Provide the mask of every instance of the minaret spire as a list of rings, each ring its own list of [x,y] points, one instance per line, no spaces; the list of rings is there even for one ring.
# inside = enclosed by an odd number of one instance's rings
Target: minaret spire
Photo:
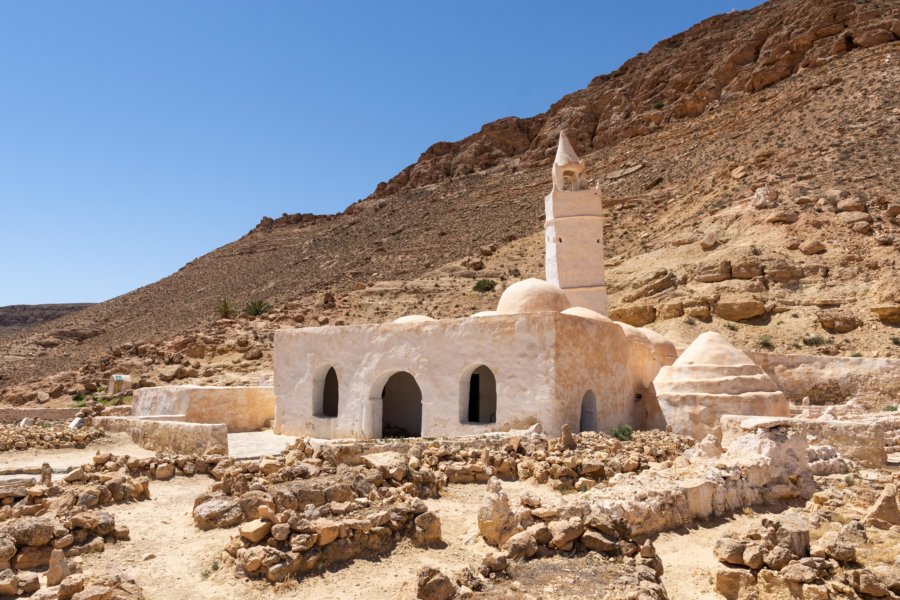
[[[546,281],[562,288],[572,305],[587,308],[605,315],[609,309],[604,274],[603,226],[602,203],[599,189],[587,189],[584,179],[584,162],[578,157],[564,130],[560,131],[557,151],[552,170],[553,188],[545,200],[546,230],[546,255],[545,259]]]

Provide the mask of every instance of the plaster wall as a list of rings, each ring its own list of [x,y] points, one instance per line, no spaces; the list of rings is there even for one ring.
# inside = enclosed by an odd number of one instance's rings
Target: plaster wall
[[[553,408],[554,350],[556,313],[542,313],[457,319],[418,323],[364,325],[279,330],[275,337],[275,390],[276,394],[275,429],[277,433],[330,438],[381,438],[382,408],[381,392],[391,375],[405,371],[414,377],[422,395],[422,436],[475,434],[491,431],[526,428],[537,422],[547,425],[558,412]],[[482,364],[490,368],[496,380],[497,397],[496,424],[476,424],[461,422],[461,416],[467,414],[467,397],[471,372]],[[330,367],[334,367],[339,381],[338,417],[322,417],[314,414],[314,400],[322,390],[324,375]]]
[[[278,330],[275,340],[276,433],[329,438],[373,438],[382,436],[382,390],[392,374],[405,371],[414,377],[422,395],[421,436],[430,437],[441,435],[456,436],[526,428],[536,423],[555,433],[565,422],[577,429],[580,420],[581,400],[586,391],[593,390],[597,398],[599,429],[608,430],[623,422],[633,423],[632,408],[636,383],[642,378],[632,376],[628,339],[614,323],[548,312],[412,323]],[[497,398],[495,423],[467,423],[470,373],[482,364],[494,374]],[[316,415],[316,398],[322,393],[324,374],[333,366],[340,384],[338,416],[333,418]]]
[[[640,387],[640,374],[634,371],[631,364],[631,344],[621,328],[613,322],[588,319],[570,315],[559,315],[558,327],[556,396],[557,422],[570,424],[577,432],[580,423],[582,399],[587,391],[592,391],[596,397],[597,417],[597,430],[606,432],[623,423],[634,424],[633,410],[636,386]],[[545,423],[545,429],[551,436],[559,430],[547,428]]]
[[[133,416],[185,415],[185,421],[196,423],[224,423],[230,432],[243,432],[263,429],[274,417],[275,396],[273,388],[262,387],[189,386],[165,386],[139,389],[134,392]]]
[[[580,306],[606,315],[608,308],[604,270],[603,229],[602,204],[598,190],[563,191],[555,188],[545,199],[545,259],[546,281],[563,289],[573,306]]]
[[[146,449],[186,454],[205,454],[209,453],[228,454],[228,430],[224,424],[205,424],[170,421],[157,421],[127,417],[96,417],[92,420],[94,425],[109,432],[127,432],[136,444]]]

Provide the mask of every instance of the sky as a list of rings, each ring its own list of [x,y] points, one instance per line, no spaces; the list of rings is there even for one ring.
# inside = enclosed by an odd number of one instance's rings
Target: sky
[[[268,0],[28,1],[0,0],[0,306],[12,304],[103,301],[167,276],[191,260],[248,233],[262,217],[301,212],[335,213],[361,198],[415,160],[434,142],[459,140],[498,118],[539,114],[564,95],[586,86],[594,76],[612,71],[635,54],[709,16],[759,4],[754,0],[664,0],[539,2],[486,0],[317,2]]]

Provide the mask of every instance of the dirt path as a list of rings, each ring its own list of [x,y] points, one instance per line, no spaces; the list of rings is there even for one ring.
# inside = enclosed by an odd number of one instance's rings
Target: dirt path
[[[106,509],[130,528],[131,540],[107,546],[103,553],[84,557],[85,572],[101,572],[110,567],[122,569],[136,578],[149,600],[161,600],[241,598],[251,600],[275,597],[358,600],[376,597],[386,600],[414,598],[416,593],[416,572],[419,566],[429,564],[451,570],[470,565],[476,568],[489,548],[478,536],[475,515],[485,487],[479,485],[453,485],[444,490],[442,498],[425,501],[441,518],[445,548],[424,550],[404,541],[389,555],[375,560],[357,560],[340,569],[273,586],[264,581],[251,581],[241,576],[235,578],[233,562],[223,557],[223,549],[228,538],[235,534],[235,529],[201,531],[194,526],[191,516],[194,498],[208,489],[213,481],[204,477],[185,478],[179,477],[167,482],[152,482],[150,501],[113,506]],[[155,558],[143,559],[150,553]]]
[[[715,592],[715,574],[720,565],[712,552],[716,541],[725,534],[745,528],[765,516],[775,516],[778,511],[759,508],[760,512],[750,512],[738,514],[726,519],[716,519],[703,524],[696,524],[689,529],[684,528],[659,534],[653,542],[664,566],[662,581],[670,599],[675,600],[721,600],[721,596]]]
[[[133,443],[128,433],[116,433],[107,435],[94,441],[86,447],[81,449],[72,448],[54,449],[31,449],[20,451],[9,451],[0,453],[0,473],[9,473],[26,470],[38,470],[43,462],[48,462],[55,473],[65,473],[74,468],[90,462],[93,456],[98,452],[109,452],[120,455],[125,454],[136,457],[148,457],[154,455],[154,451],[145,449]]]
[[[483,485],[449,485],[438,499],[427,500],[426,504],[440,516],[445,547],[423,550],[404,540],[387,556],[369,560],[356,560],[338,569],[275,585],[235,575],[233,561],[222,553],[225,543],[236,529],[201,531],[195,527],[191,515],[194,498],[212,486],[212,480],[205,477],[179,477],[167,482],[152,482],[151,487],[152,500],[109,507],[108,511],[130,528],[131,541],[107,546],[103,553],[85,557],[84,567],[86,572],[100,572],[110,567],[119,568],[133,575],[142,587],[148,600],[162,600],[239,598],[250,600],[277,597],[308,599],[365,600],[376,598],[383,600],[412,599],[416,593],[416,570],[423,565],[434,565],[447,573],[468,566],[477,568],[489,548],[478,535],[475,515],[484,492]],[[776,514],[774,510],[746,513],[687,529],[662,533],[653,541],[665,567],[663,582],[672,600],[720,600],[714,589],[714,575],[718,567],[712,551],[716,540],[725,533],[745,527],[763,516]],[[504,487],[514,506],[525,489],[535,492],[551,503],[558,494],[546,487],[520,482],[505,482]]]

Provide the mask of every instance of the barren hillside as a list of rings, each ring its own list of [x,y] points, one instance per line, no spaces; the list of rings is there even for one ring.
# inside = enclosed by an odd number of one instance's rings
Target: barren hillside
[[[83,309],[91,305],[82,303],[77,304],[50,304],[28,305],[13,305],[0,307],[0,338],[29,327],[40,324]]]
[[[900,356],[900,226],[900,179],[896,168],[900,139],[900,2],[774,0],[756,9],[713,17],[669,39],[530,119],[503,118],[460,142],[435,144],[413,165],[377,188],[371,197],[334,216],[296,215],[264,220],[246,236],[188,264],[170,277],[125,295],[0,340],[0,397],[9,402],[29,401],[44,389],[57,399],[98,383],[115,370],[129,372],[150,384],[179,379],[232,383],[270,369],[271,333],[277,327],[387,320],[411,312],[451,318],[494,306],[505,284],[524,276],[541,276],[543,203],[558,131],[564,127],[605,195],[607,275],[616,319],[652,326],[684,344],[706,328],[715,328],[753,349]],[[276,306],[265,317],[215,320],[214,305],[224,297],[239,305],[260,297]],[[482,277],[500,282],[495,292],[474,293],[473,281]]]

